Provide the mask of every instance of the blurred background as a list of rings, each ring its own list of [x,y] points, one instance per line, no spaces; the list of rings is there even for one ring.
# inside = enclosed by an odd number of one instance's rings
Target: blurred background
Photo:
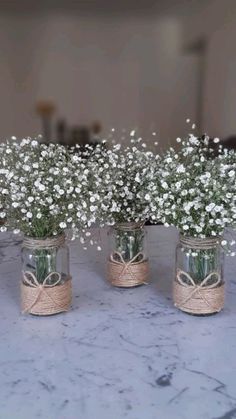
[[[206,132],[210,135],[224,138],[233,137],[236,133],[236,0],[40,0],[0,0],[0,140],[12,136],[22,137],[43,134],[47,139],[71,144],[76,141],[95,141],[114,127],[131,129],[139,126],[145,136],[155,130],[160,144],[164,147],[186,132],[186,118],[197,124],[198,133]]]

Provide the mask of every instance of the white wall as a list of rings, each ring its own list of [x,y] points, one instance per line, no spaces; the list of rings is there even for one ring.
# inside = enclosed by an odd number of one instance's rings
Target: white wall
[[[228,24],[235,22],[236,6],[235,0],[203,0],[199,2],[202,6],[191,15],[186,15],[184,23],[184,40],[187,45],[198,38],[203,37],[209,37],[217,30]]]
[[[196,74],[195,58],[182,56],[182,24],[174,18],[140,17],[103,16],[93,17],[54,13],[49,14],[21,16],[8,15],[0,16],[0,139],[11,135],[22,136],[39,134],[41,129],[40,122],[34,111],[35,102],[40,99],[52,99],[57,105],[57,116],[65,116],[70,124],[87,123],[99,119],[106,130],[112,127],[130,127],[139,126],[145,132],[156,129],[163,145],[185,132],[185,120],[187,116],[195,118]]]
[[[225,1],[219,0],[210,0],[201,11],[185,22],[185,34],[184,36],[185,44],[190,44],[203,37],[207,40],[206,61],[206,69],[203,108],[203,127],[205,132],[212,136],[219,136],[222,138],[232,135],[236,135],[236,48],[235,44],[236,36],[236,4],[235,0],[229,0]]]
[[[236,19],[234,24],[230,24],[215,32],[210,36],[207,57],[205,92],[204,113],[204,127],[212,135],[224,138],[231,135],[236,135],[236,49],[235,45],[236,33]]]

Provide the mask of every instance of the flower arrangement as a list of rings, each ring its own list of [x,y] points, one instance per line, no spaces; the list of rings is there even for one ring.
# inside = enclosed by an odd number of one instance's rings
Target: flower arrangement
[[[95,222],[94,209],[88,202],[96,202],[96,196],[89,187],[90,182],[89,173],[86,167],[86,160],[81,156],[69,152],[64,146],[56,144],[42,144],[37,140],[32,140],[28,138],[21,141],[14,139],[0,145],[1,164],[0,169],[0,188],[2,200],[1,204],[5,210],[0,215],[3,219],[7,214],[7,222],[0,230],[12,229],[16,233],[20,232],[27,236],[35,238],[45,238],[60,235],[66,228],[71,228],[78,232],[84,230]]]
[[[117,223],[136,222],[143,222],[149,219],[150,215],[150,198],[146,191],[148,184],[151,189],[156,190],[157,188],[154,177],[156,166],[159,156],[150,151],[146,151],[146,144],[142,143],[142,148],[138,147],[139,140],[133,139],[133,145],[123,146],[119,143],[114,145],[109,149],[101,149],[98,146],[90,160],[90,164],[97,175],[102,181],[97,186],[99,190],[100,198],[100,218],[102,222],[109,225],[113,225]]]
[[[66,310],[70,307],[71,295],[71,279],[69,273],[68,251],[65,242],[65,229],[72,228],[74,235],[85,234],[86,229],[91,226],[96,219],[94,210],[96,203],[97,195],[90,186],[90,178],[86,160],[82,155],[72,154],[63,146],[55,144],[42,144],[38,141],[27,138],[20,141],[13,139],[0,145],[1,162],[0,167],[0,189],[4,210],[0,214],[1,218],[6,218],[6,223],[1,228],[1,232],[11,228],[14,233],[23,233],[24,237],[22,249],[23,278],[21,287],[22,293],[22,307],[24,311],[36,314],[52,314]]]
[[[185,285],[203,286],[206,280],[207,286],[222,286],[221,258],[219,246],[227,249],[236,242],[222,237],[226,228],[236,224],[236,153],[219,147],[217,138],[212,141],[218,148],[217,153],[208,136],[198,137],[191,134],[185,140],[177,139],[180,148],[176,151],[172,146],[161,156],[149,150],[141,138],[137,138],[132,130],[130,144],[126,146],[115,143],[108,148],[105,140],[95,148],[88,146],[69,149],[57,144],[41,144],[39,140],[24,139],[20,141],[14,138],[0,145],[1,162],[0,167],[0,218],[5,221],[0,230],[12,229],[16,233],[23,232],[26,251],[22,254],[26,261],[24,267],[24,281],[29,286],[41,285],[52,286],[66,283],[69,273],[67,268],[58,267],[58,261],[66,259],[65,253],[59,254],[58,249],[64,242],[64,231],[71,228],[74,237],[79,236],[82,243],[89,238],[91,245],[96,243],[88,229],[96,224],[113,226],[112,252],[109,261],[113,285],[122,286],[134,286],[146,283],[148,267],[144,241],[145,234],[143,228],[145,221],[163,222],[165,226],[176,226],[180,233],[180,263]],[[183,286],[183,277],[179,279]],[[230,255],[236,254],[231,250]]]
[[[98,147],[91,156],[89,160],[90,173],[94,172],[98,178],[95,181],[97,190],[100,197],[100,202],[97,209],[101,225],[107,225],[114,226],[111,234],[112,250],[109,263],[112,267],[112,273],[115,269],[115,277],[113,284],[124,284],[118,286],[132,286],[128,284],[137,285],[137,281],[131,281],[132,272],[128,277],[129,281],[122,278],[117,279],[117,264],[120,263],[119,268],[123,273],[126,270],[125,263],[134,264],[143,262],[147,263],[144,248],[144,243],[145,233],[143,227],[145,221],[149,219],[151,210],[150,197],[146,190],[148,185],[155,189],[157,188],[154,177],[159,156],[152,152],[146,149],[146,145],[141,138],[136,138],[133,130],[130,136],[130,145],[124,146],[119,143],[115,143],[109,148],[104,148]],[[140,283],[146,282],[142,274]],[[111,272],[110,276],[114,276]]]
[[[226,227],[234,226],[236,221],[236,157],[235,153],[224,149],[219,145],[217,153],[211,145],[209,137],[205,136],[198,138],[191,133],[186,140],[176,139],[180,146],[179,152],[170,147],[163,156],[159,165],[159,175],[156,179],[158,186],[158,195],[155,191],[150,190],[151,199],[155,201],[159,211],[152,214],[152,218],[162,221],[166,227],[170,225],[177,227],[180,233],[180,243],[177,249],[176,272],[176,279],[174,283],[174,300],[177,307],[184,311],[196,314],[205,314],[220,311],[223,306],[224,298],[224,286],[222,266],[221,248],[228,250],[236,241],[222,238]],[[216,144],[220,141],[216,138],[212,142]],[[230,250],[230,255],[234,256],[234,252]]]
[[[159,163],[159,176],[157,179],[158,187],[155,191],[150,187],[150,194],[156,205],[159,211],[152,214],[153,219],[160,220],[167,226],[172,225],[176,226],[182,235],[199,238],[216,237],[221,237],[226,227],[235,225],[236,221],[236,160],[234,151],[229,151],[219,146],[217,156],[215,154],[215,150],[210,146],[209,137],[205,136],[198,138],[191,133],[186,140],[176,139],[181,146],[178,152],[172,147],[166,151]],[[219,141],[217,138],[213,140],[216,145]]]

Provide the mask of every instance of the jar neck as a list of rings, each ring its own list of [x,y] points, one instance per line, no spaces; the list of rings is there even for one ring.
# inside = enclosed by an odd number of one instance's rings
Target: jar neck
[[[180,244],[184,247],[197,250],[205,250],[218,247],[221,241],[220,237],[211,237],[203,238],[189,237],[181,235],[179,236]]]
[[[137,230],[141,229],[144,225],[144,222],[142,221],[138,222],[133,222],[121,223],[117,223],[114,225],[114,229],[116,230],[125,231],[130,231]]]
[[[26,236],[24,238],[22,246],[23,247],[30,249],[34,249],[53,248],[58,248],[64,244],[65,242],[65,235],[64,233],[60,234],[60,235],[43,239],[34,238]]]

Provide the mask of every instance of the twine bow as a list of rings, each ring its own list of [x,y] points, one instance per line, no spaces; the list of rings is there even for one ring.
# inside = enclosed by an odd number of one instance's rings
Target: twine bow
[[[136,280],[135,276],[131,268],[129,267],[133,264],[137,265],[143,263],[143,262],[145,258],[143,253],[141,252],[137,253],[130,261],[126,262],[125,261],[121,253],[116,251],[110,255],[110,259],[114,264],[121,265],[122,267],[122,269],[119,275],[119,279],[127,272],[129,273],[133,280]],[[117,255],[120,259],[120,260],[115,259],[113,258]],[[147,285],[147,282],[143,282],[143,284]],[[138,259],[141,255],[141,259],[139,261]]]
[[[221,280],[221,278],[218,272],[212,272],[208,275],[206,277],[200,284],[196,284],[196,283],[193,279],[188,273],[181,270],[177,270],[177,275],[176,275],[178,283],[183,286],[190,289],[189,295],[179,304],[178,304],[180,307],[183,306],[189,301],[197,294],[210,308],[215,310],[216,308],[211,305],[209,301],[205,298],[205,296],[203,292],[205,290],[209,290],[215,288],[220,284]],[[208,281],[214,276],[218,277],[217,278],[217,279],[213,284],[207,285]],[[184,276],[190,281],[191,285],[189,285],[185,282],[183,280],[180,276]]]
[[[61,274],[57,272],[52,272],[44,279],[43,283],[39,283],[35,275],[30,271],[23,271],[23,276],[24,282],[28,284],[31,287],[36,288],[39,290],[38,291],[35,298],[29,306],[24,309],[23,313],[29,312],[35,305],[39,299],[42,294],[44,294],[51,300],[54,305],[54,306],[58,306],[58,304],[46,290],[48,288],[52,288],[59,284],[61,280]],[[59,278],[52,284],[48,284],[47,282],[51,279],[53,275],[55,275]]]

